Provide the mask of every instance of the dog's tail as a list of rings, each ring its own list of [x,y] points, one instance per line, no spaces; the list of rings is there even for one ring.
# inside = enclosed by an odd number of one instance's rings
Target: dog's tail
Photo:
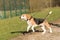
[[[55,26],[60,27],[60,24],[50,23],[48,24]],[[52,14],[52,11],[50,11],[44,19],[45,21],[48,17],[48,16]]]
[[[50,14],[52,14],[52,11],[50,11],[44,19],[47,19]]]
[[[60,27],[60,24],[52,23],[48,23],[51,25],[55,26]]]

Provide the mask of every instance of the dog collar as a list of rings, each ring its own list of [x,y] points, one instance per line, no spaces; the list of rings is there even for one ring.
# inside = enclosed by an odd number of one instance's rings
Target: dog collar
[[[32,19],[32,15],[29,20],[28,18],[27,21]]]

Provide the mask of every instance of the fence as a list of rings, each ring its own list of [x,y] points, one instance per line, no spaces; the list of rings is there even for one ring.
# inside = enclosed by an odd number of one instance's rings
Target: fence
[[[45,8],[52,7],[60,6],[60,0],[43,0],[45,1],[41,0],[0,0],[0,19],[3,18],[7,18],[20,15],[23,13],[32,12],[39,11]]]
[[[0,19],[3,18],[7,18],[20,15],[23,13],[25,13],[29,12],[29,0],[0,0]]]

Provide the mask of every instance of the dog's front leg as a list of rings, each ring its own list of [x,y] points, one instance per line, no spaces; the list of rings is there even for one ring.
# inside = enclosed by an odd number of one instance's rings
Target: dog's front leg
[[[34,27],[36,26],[32,26],[32,28],[31,28],[33,32],[35,32]]]
[[[29,25],[28,24],[27,31],[28,32],[31,26]]]

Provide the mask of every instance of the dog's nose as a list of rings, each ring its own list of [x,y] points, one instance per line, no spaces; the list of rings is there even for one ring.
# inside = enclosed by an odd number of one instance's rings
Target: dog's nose
[[[22,18],[20,17],[19,17],[20,19]]]

